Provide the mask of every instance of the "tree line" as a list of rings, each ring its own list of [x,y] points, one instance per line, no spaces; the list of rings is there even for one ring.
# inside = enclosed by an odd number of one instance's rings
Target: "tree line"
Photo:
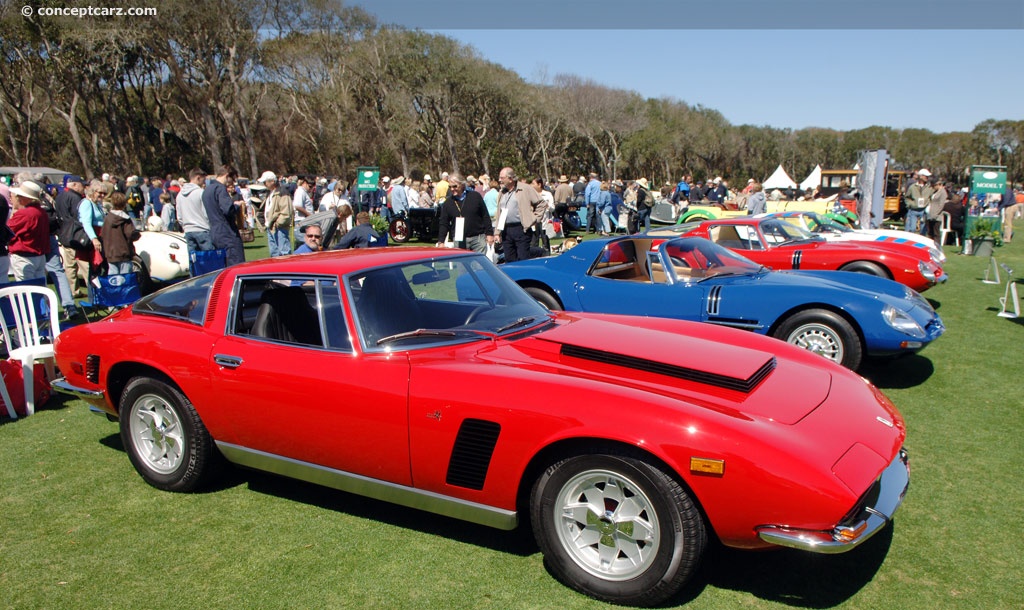
[[[628,89],[610,87],[572,75],[558,75],[542,83],[530,83],[452,39],[431,33],[381,25],[370,15],[339,0],[166,0],[159,4],[160,16],[131,18],[25,17],[13,2],[0,6],[0,155],[5,165],[54,166],[92,177],[96,171],[157,176],[199,166],[209,170],[228,162],[252,177],[264,170],[353,176],[357,166],[374,164],[390,175],[447,170],[495,175],[503,165],[547,180],[594,171],[611,178],[675,181],[685,172],[699,178],[764,179],[781,163],[798,181],[820,163],[824,168],[852,167],[862,150],[886,148],[901,169],[924,167],[962,184],[970,164],[1006,164],[1011,180],[1024,179],[1024,121],[987,119],[969,132],[945,133],[877,126],[847,132],[820,128],[792,129],[730,124],[719,111],[671,98],[647,99]]]

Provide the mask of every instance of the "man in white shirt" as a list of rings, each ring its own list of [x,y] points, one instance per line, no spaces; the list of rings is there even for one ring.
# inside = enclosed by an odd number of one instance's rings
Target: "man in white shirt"
[[[304,176],[297,179],[297,187],[293,199],[293,207],[295,211],[295,222],[297,223],[314,212],[313,207],[313,202],[310,193],[313,187],[311,180]]]

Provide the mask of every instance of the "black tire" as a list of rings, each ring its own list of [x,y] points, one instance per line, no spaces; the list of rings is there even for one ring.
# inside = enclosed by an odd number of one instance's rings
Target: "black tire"
[[[537,287],[526,287],[525,291],[541,304],[551,311],[561,311],[564,309],[554,294],[545,289]]]
[[[216,469],[218,455],[213,440],[190,401],[176,388],[162,380],[148,377],[135,377],[128,382],[119,403],[120,434],[123,444],[134,467],[146,482],[160,490],[182,492],[193,491],[212,477]]]
[[[389,235],[392,240],[397,243],[407,243],[411,237],[411,231],[407,219],[399,217],[392,220],[389,226]]]
[[[890,275],[884,267],[876,263],[865,261],[856,261],[847,264],[840,268],[841,271],[856,272],[891,279]]]
[[[563,583],[592,597],[617,604],[647,606],[658,604],[678,593],[699,566],[707,541],[707,533],[698,509],[684,488],[672,477],[642,459],[610,453],[572,457],[551,465],[535,483],[531,495],[531,520],[535,536],[550,569]],[[605,510],[600,516],[587,508],[596,504]]]
[[[135,256],[132,261],[132,270],[137,274],[137,278],[141,296],[149,295],[154,289],[153,283],[148,269],[143,261],[139,256]]]
[[[782,322],[773,333],[774,337],[819,354],[852,370],[856,370],[860,366],[863,355],[863,347],[856,331],[843,317],[831,311],[820,309],[811,309],[796,313]]]

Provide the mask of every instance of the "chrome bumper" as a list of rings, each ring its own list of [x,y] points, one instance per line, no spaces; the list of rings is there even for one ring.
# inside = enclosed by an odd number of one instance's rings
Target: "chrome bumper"
[[[901,504],[909,485],[909,469],[907,452],[902,448],[889,466],[883,471],[870,495],[874,497],[873,502],[868,501],[854,517],[828,531],[815,531],[775,526],[763,526],[756,528],[761,540],[776,545],[824,554],[836,554],[845,552],[857,547],[885,527]]]
[[[58,392],[72,396],[90,403],[105,402],[105,393],[101,390],[91,390],[71,385],[62,377],[54,380],[51,384],[52,389]]]

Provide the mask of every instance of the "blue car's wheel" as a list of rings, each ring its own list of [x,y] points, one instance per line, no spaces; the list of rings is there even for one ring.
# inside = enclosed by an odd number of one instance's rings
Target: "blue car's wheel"
[[[526,292],[541,304],[551,311],[561,311],[563,308],[554,294],[542,288],[532,286],[525,288]]]
[[[821,309],[811,309],[794,314],[779,325],[773,335],[777,338],[823,356],[852,370],[856,370],[860,365],[863,351],[859,337],[853,327],[841,316],[833,312]]]

